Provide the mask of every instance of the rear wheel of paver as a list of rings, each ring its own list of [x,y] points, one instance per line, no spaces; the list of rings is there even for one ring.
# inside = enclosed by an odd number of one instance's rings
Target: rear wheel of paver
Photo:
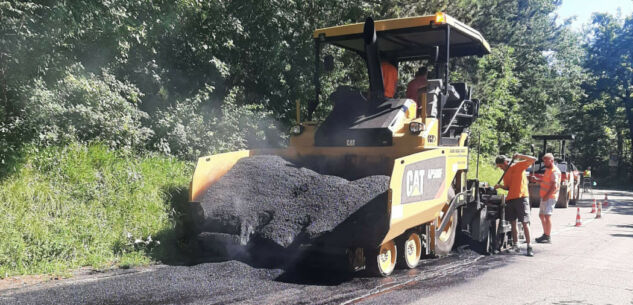
[[[555,207],[558,208],[567,208],[570,198],[568,190],[566,185],[562,185],[560,190],[559,197]]]
[[[454,245],[458,219],[457,214],[457,209],[454,210],[451,215],[445,215],[448,210],[450,201],[455,197],[455,193],[453,189],[449,187],[448,196],[448,201],[444,207],[442,211],[440,219],[438,221],[438,227],[444,217],[450,217],[449,222],[444,229],[439,234],[435,233],[435,245],[434,254],[440,256],[448,254],[452,249],[453,245]]]
[[[376,275],[387,276],[391,274],[395,268],[396,264],[397,256],[397,251],[395,242],[392,240],[385,243],[376,249],[372,251],[368,251],[367,263],[370,271]]]
[[[401,249],[400,260],[407,267],[411,269],[416,267],[419,264],[422,252],[422,243],[421,238],[419,234],[415,232],[411,232],[406,239],[403,238],[400,246],[398,247]]]

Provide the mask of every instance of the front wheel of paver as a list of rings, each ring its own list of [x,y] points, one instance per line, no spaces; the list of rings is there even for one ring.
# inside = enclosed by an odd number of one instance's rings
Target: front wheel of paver
[[[378,247],[377,249],[373,249],[367,252],[367,256],[366,260],[371,273],[385,277],[390,275],[395,268],[397,259],[397,251],[395,242],[391,240]]]
[[[402,238],[398,246],[401,250],[398,265],[403,267],[405,266],[411,269],[415,268],[419,264],[422,253],[423,247],[422,240],[419,234],[415,232],[412,232],[406,235],[406,239]]]

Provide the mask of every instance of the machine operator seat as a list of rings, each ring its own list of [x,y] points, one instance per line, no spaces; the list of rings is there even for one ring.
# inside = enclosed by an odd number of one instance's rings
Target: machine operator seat
[[[431,117],[436,118],[438,114],[439,103],[442,99],[441,97],[443,85],[442,79],[430,79],[427,83],[426,99],[427,103],[426,110],[427,108],[427,117]],[[462,100],[459,96],[465,96],[460,94],[460,93],[453,85],[449,85],[448,92],[448,96],[445,103],[442,107],[446,107],[457,103],[457,107]]]

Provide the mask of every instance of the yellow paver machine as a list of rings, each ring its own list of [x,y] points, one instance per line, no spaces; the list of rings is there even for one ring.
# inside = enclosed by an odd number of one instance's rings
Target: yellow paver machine
[[[471,90],[466,83],[451,83],[449,79],[449,65],[451,57],[482,56],[490,52],[490,47],[480,33],[446,14],[438,13],[434,15],[374,21],[368,17],[365,22],[315,30],[313,36],[316,56],[315,77],[316,99],[308,107],[308,119],[292,128],[289,146],[284,149],[246,150],[202,157],[198,161],[191,186],[191,203],[201,202],[207,189],[229,171],[240,159],[263,154],[274,154],[294,163],[310,167],[319,173],[354,179],[370,175],[390,175],[389,187],[380,219],[346,226],[347,237],[330,245],[345,248],[351,265],[357,270],[366,266],[384,276],[390,274],[398,263],[413,269],[424,255],[442,255],[450,252],[454,244],[456,233],[464,233],[474,240],[484,243],[485,252],[498,246],[507,238],[506,230],[497,231],[499,215],[495,214],[490,204],[483,203],[478,180],[467,181],[469,151],[468,146],[468,128],[478,116],[479,101],[471,98]],[[323,122],[313,122],[311,118],[321,95],[322,50],[326,44],[352,51],[362,58],[368,67],[369,92],[341,86],[330,96],[334,108]],[[385,97],[381,62],[387,61],[397,65],[404,61],[423,61],[434,65],[434,76],[429,78],[426,87],[418,91],[418,100]],[[375,239],[358,238],[369,233],[379,235]],[[504,236],[500,242],[496,236]]]

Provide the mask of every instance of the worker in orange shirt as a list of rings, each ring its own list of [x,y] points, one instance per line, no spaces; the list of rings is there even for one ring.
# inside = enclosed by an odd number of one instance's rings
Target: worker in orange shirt
[[[554,156],[550,153],[546,153],[542,159],[546,169],[541,180],[536,180],[536,182],[540,182],[540,204],[539,215],[543,228],[543,234],[541,237],[534,239],[539,243],[551,243],[551,230],[552,226],[551,221],[551,216],[554,210],[559,195],[561,179],[561,172],[555,164],[554,161]]]
[[[419,110],[422,108],[419,91],[421,89],[425,89],[427,86],[427,77],[428,71],[426,67],[421,67],[417,71],[413,80],[408,83],[407,88],[406,94],[407,98],[415,100]]]
[[[398,79],[398,71],[396,66],[391,63],[387,61],[382,61],[381,66],[383,79],[384,93],[385,98],[394,98]]]
[[[521,161],[513,163],[510,167],[510,159],[503,155],[498,156],[495,161],[497,167],[505,171],[503,178],[503,185],[499,184],[495,185],[495,189],[501,188],[509,191],[506,198],[506,208],[505,212],[506,220],[511,222],[512,236],[514,243],[515,252],[520,252],[518,245],[518,240],[517,219],[522,223],[527,244],[526,256],[533,256],[534,252],[530,244],[530,237],[529,218],[530,210],[528,182],[525,171],[528,167],[534,163],[537,159],[531,156],[516,154],[512,157]]]

